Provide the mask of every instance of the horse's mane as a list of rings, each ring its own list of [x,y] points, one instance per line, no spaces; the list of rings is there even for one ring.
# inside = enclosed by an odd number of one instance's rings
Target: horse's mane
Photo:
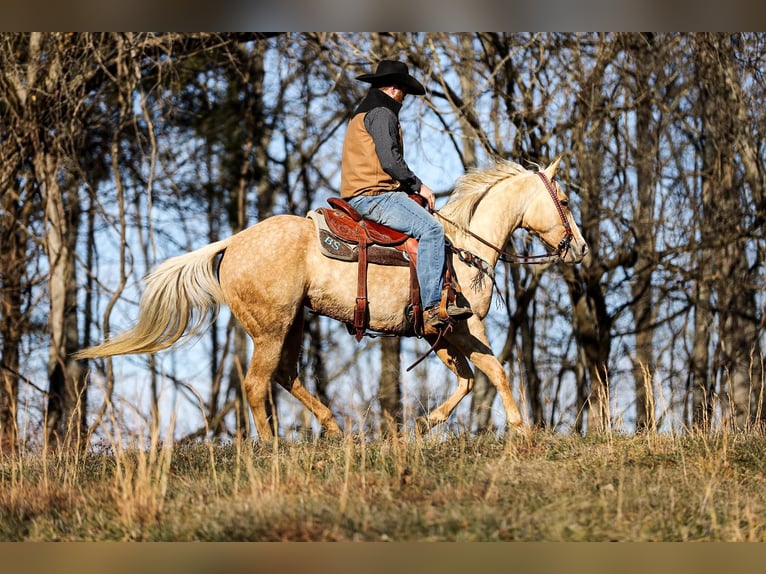
[[[459,177],[447,203],[438,212],[449,218],[450,222],[459,229],[463,230],[467,228],[474,213],[479,203],[496,184],[505,179],[529,172],[529,170],[514,162],[498,158],[492,167],[480,169],[476,168],[469,169],[465,174]]]

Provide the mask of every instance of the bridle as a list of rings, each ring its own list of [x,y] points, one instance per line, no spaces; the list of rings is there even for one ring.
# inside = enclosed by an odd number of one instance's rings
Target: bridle
[[[556,254],[560,259],[565,256],[574,237],[572,230],[560,201],[558,198],[558,194],[552,182],[544,172],[537,172],[537,174],[542,180],[552,199],[561,219],[565,231],[565,235],[560,242],[556,250]]]
[[[561,203],[554,185],[544,172],[537,172],[553,201],[561,219],[565,231],[565,235],[556,248],[555,252],[541,255],[520,255],[503,250],[467,229],[461,230],[500,255],[499,259],[505,262],[515,264],[542,264],[552,262],[563,258],[568,251],[574,235]],[[479,258],[465,250],[451,246],[452,250],[465,262],[479,269],[483,272],[489,274],[485,267],[487,262],[479,261],[485,265],[483,266],[474,261]],[[454,222],[435,211],[436,215],[449,224],[458,227]]]

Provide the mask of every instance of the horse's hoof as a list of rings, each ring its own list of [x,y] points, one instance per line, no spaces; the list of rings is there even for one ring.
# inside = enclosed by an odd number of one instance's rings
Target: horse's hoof
[[[432,425],[427,417],[418,417],[415,421],[415,430],[418,435],[422,435],[426,434],[431,431]]]
[[[344,435],[340,428],[323,428],[320,433],[320,436],[322,440],[330,444],[340,444],[344,437]]]
[[[332,425],[324,426],[321,431],[323,436],[334,437],[342,436],[343,432],[337,424]]]
[[[509,423],[506,428],[508,436],[513,437],[524,438],[529,437],[531,430],[528,425],[520,421],[515,423]]]

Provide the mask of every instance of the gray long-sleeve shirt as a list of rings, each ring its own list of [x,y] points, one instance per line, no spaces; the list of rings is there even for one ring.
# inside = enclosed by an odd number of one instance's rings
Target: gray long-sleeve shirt
[[[393,111],[385,107],[376,107],[368,112],[363,120],[366,129],[374,141],[376,152],[382,167],[390,176],[401,183],[404,190],[410,192],[418,192],[422,184],[421,180],[413,173],[403,158],[399,138],[399,124],[398,119]]]

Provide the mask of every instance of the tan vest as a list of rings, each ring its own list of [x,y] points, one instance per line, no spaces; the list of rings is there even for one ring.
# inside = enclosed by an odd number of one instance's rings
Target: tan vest
[[[365,113],[359,113],[350,120],[343,146],[341,170],[341,198],[347,198],[363,194],[373,195],[395,190],[400,187],[400,183],[384,171],[377,156],[374,141],[364,125]],[[402,141],[401,130],[400,126],[399,140]]]

